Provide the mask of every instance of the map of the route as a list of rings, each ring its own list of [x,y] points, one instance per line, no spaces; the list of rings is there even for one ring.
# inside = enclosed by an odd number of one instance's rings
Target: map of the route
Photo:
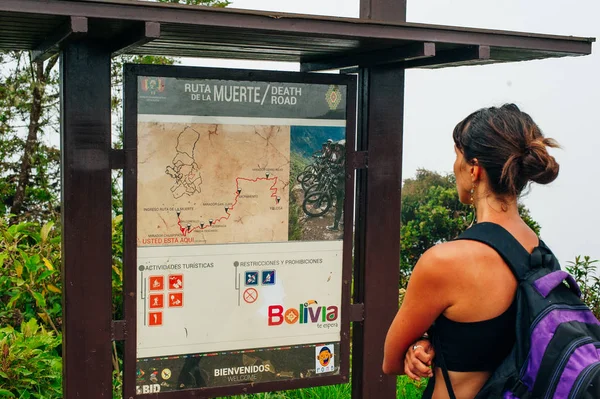
[[[200,185],[202,181],[199,171],[199,168],[194,157],[194,151],[200,137],[200,133],[190,127],[186,127],[177,137],[176,154],[172,161],[172,165],[166,166],[166,173],[176,181],[170,190],[176,200],[184,195],[192,195],[195,193],[200,193]]]
[[[290,170],[290,126],[220,125],[216,124],[140,122],[138,128],[138,246],[288,241],[288,216],[289,202],[288,189]]]

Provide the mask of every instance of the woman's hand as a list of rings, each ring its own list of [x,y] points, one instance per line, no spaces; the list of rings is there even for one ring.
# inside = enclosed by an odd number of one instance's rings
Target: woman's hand
[[[404,368],[405,374],[410,378],[419,381],[421,377],[432,377],[433,373],[431,367],[432,361],[435,355],[434,349],[430,341],[425,338],[414,343],[408,350],[405,355]]]

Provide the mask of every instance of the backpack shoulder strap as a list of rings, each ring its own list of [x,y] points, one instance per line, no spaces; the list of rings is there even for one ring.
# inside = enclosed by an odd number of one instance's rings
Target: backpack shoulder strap
[[[449,371],[446,365],[440,340],[434,326],[432,337],[435,353],[435,365],[441,368],[444,380],[448,394],[450,399],[456,399],[451,380],[449,375]]]
[[[529,270],[530,259],[530,255],[526,250],[508,231],[498,224],[487,222],[482,222],[475,225],[463,232],[457,239],[478,241],[489,246],[500,254],[518,280],[523,280]]]

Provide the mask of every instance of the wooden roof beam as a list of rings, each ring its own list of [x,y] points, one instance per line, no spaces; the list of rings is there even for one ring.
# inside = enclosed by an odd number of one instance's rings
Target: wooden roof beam
[[[434,43],[427,42],[423,43],[415,43],[391,49],[386,49],[336,57],[326,57],[301,63],[301,71],[306,72],[339,69],[356,66],[363,67],[369,67],[386,64],[403,62],[411,60],[416,60],[427,59],[435,56],[436,52],[436,48]]]
[[[36,49],[32,50],[31,54],[33,62],[38,62],[46,60],[59,51],[62,44],[68,40],[71,40],[83,37],[88,33],[88,18],[79,16],[71,16],[66,24],[57,31],[57,33],[51,36],[41,43]]]
[[[442,66],[446,67],[453,66],[469,65],[471,63],[475,63],[480,64],[490,59],[491,50],[489,46],[479,45],[481,46],[465,46],[450,50],[440,51],[433,57],[408,61],[403,63],[405,68],[434,68],[438,66]]]
[[[156,39],[160,38],[161,30],[160,22],[146,22],[142,24],[137,24],[127,32],[122,35],[122,39],[115,43],[114,44],[113,56],[116,56],[129,53],[132,50]]]

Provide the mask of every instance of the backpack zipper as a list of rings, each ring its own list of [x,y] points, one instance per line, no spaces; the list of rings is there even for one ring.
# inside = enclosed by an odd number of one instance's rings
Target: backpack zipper
[[[571,343],[571,345],[562,353],[559,364],[557,366],[548,386],[544,399],[550,398],[551,394],[554,390],[557,385],[558,379],[560,377],[560,373],[566,363],[574,351],[579,347],[583,345],[594,341],[591,337],[583,337]]]
[[[558,309],[583,310],[590,310],[586,305],[565,305],[555,304],[548,307],[537,316],[532,323],[529,330],[529,336],[531,337],[534,329],[535,329],[540,321],[548,314],[552,311]],[[529,350],[526,357],[524,362],[520,371],[520,379],[524,376],[531,353],[531,350]],[[530,387],[531,389],[534,387]]]
[[[600,361],[590,365],[583,371],[578,380],[579,380],[572,390],[567,399],[577,399],[577,396],[582,387],[586,387],[590,384],[588,384],[588,378],[593,377],[595,371],[600,371]]]

